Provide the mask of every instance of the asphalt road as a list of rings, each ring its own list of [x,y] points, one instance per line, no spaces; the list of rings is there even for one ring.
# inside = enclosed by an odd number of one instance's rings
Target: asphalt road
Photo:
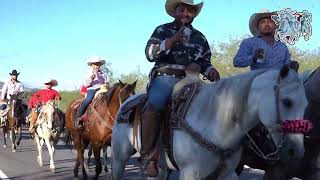
[[[18,145],[16,153],[11,151],[11,142],[9,139],[7,140],[8,146],[6,149],[3,147],[3,143],[2,130],[0,130],[1,134],[0,141],[0,177],[6,179],[5,177],[8,177],[8,179],[20,180],[35,180],[39,179],[44,180],[56,180],[73,179],[73,169],[75,161],[76,153],[74,150],[71,150],[64,145],[62,141],[59,142],[56,148],[55,160],[56,172],[52,173],[49,169],[49,155],[45,146],[43,153],[43,166],[41,167],[37,164],[36,158],[38,154],[35,143],[30,137],[26,130],[23,131],[23,138],[20,145],[19,147]],[[130,180],[140,180],[144,179],[140,176],[140,169],[136,160],[137,156],[131,158],[126,167],[125,179]],[[252,169],[247,169],[241,176],[240,180],[262,180],[263,171],[256,170]],[[94,165],[90,165],[88,174],[90,178],[94,176]],[[170,179],[173,180],[178,179],[178,173],[174,172]],[[99,179],[106,179],[106,173],[102,172]],[[110,163],[108,163],[108,167],[110,171]],[[81,171],[79,169],[79,175],[81,175]],[[87,152],[85,152],[87,158]]]

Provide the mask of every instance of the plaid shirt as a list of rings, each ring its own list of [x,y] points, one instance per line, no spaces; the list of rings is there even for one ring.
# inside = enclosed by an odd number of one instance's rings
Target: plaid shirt
[[[189,33],[189,39],[188,43],[176,43],[170,50],[165,50],[165,40],[172,37],[178,32],[179,28],[174,21],[170,23],[164,24],[157,27],[148,41],[145,49],[145,53],[147,58],[149,62],[155,62],[156,66],[164,64],[172,64],[187,65],[192,63],[196,63],[201,66],[201,73],[206,74],[209,69],[212,65],[210,61],[211,59],[211,53],[209,45],[204,35],[200,32],[192,27],[193,26],[188,27]]]

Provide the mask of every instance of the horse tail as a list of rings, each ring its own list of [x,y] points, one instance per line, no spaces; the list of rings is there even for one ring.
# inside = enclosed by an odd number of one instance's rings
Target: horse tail
[[[66,127],[65,132],[64,141],[66,146],[70,149],[72,149],[72,143],[73,141],[70,130],[69,131]]]

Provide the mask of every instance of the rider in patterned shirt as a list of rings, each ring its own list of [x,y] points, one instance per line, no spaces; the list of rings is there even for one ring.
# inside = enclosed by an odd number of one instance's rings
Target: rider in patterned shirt
[[[194,64],[199,65],[201,70],[200,72],[211,81],[217,81],[220,77],[218,71],[211,65],[211,53],[209,45],[204,35],[192,26],[193,19],[199,14],[204,3],[194,4],[192,0],[167,0],[166,5],[166,12],[175,19],[173,22],[161,25],[157,27],[148,41],[145,50],[146,58],[151,62],[155,62],[155,65],[150,74],[151,76],[150,84],[148,88],[148,99],[143,117],[142,126],[142,143],[141,158],[145,166],[144,173],[148,176],[157,176],[157,162],[152,159],[151,155],[154,149],[159,135],[161,120],[161,113],[165,110],[175,84],[182,78],[185,76],[185,69],[187,65]]]

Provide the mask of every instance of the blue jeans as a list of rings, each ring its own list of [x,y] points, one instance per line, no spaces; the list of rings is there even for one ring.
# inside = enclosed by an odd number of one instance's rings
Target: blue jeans
[[[95,95],[95,93],[99,90],[97,89],[95,90],[88,90],[87,93],[86,97],[82,103],[77,113],[77,118],[81,117],[85,112],[87,108],[93,99]]]
[[[171,97],[172,92],[175,85],[175,84],[180,80],[171,76],[158,76],[152,81],[150,86],[149,88],[147,105],[152,106],[156,111],[160,111],[165,110],[169,101]]]

